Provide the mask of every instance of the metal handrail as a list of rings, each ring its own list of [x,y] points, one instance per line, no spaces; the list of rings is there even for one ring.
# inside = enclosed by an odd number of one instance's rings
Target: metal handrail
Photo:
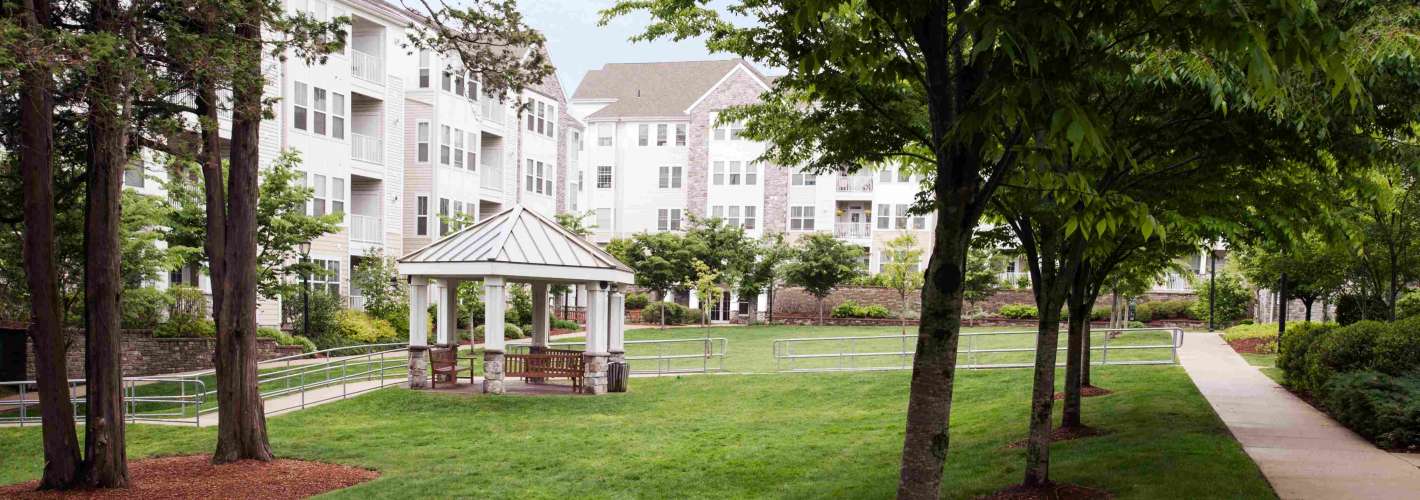
[[[725,371],[725,358],[728,354],[728,339],[721,337],[704,337],[689,339],[635,340],[624,341],[625,346],[639,345],[656,347],[655,354],[632,355],[628,353],[625,358],[633,373],[640,374],[708,373]],[[673,353],[668,351],[668,347],[680,344],[698,344],[702,346],[701,352]],[[701,359],[701,366],[697,368],[686,368],[673,366],[677,361]],[[564,347],[585,346],[585,342],[550,342],[546,347]],[[645,367],[647,361],[655,361],[655,370],[635,369],[638,361]],[[509,345],[516,347],[530,347],[529,342],[517,342]]]
[[[882,335],[878,336],[852,336],[775,339],[771,345],[777,371],[867,371],[908,369],[915,354],[915,335]],[[1100,356],[1091,360],[1091,364],[1102,365],[1178,364],[1178,349],[1182,347],[1184,337],[1182,328],[1098,329],[1105,334],[1100,345],[1090,345],[1091,352],[1101,352]],[[958,346],[958,359],[967,362],[958,364],[957,368],[1009,368],[1032,367],[1034,363],[981,363],[981,354],[1027,352],[1035,352],[1035,347],[1015,347],[977,348],[977,339],[996,336],[1035,336],[1038,331],[1025,331],[982,332],[959,334],[963,342]],[[1110,346],[1110,334],[1138,333],[1139,332],[1169,332],[1172,340],[1167,344],[1127,345]],[[1140,350],[1146,349],[1170,349],[1170,355],[1168,360],[1109,360],[1109,351]],[[795,353],[794,346],[808,343],[836,343],[839,350],[828,352]],[[859,343],[881,342],[889,340],[898,340],[898,350],[884,350],[880,347],[861,351]],[[799,367],[794,364],[799,360],[820,360],[837,359],[836,365],[831,367]],[[896,357],[896,365],[882,365],[860,366],[858,359]],[[1069,346],[1061,346],[1057,351],[1066,351]],[[1063,366],[1064,362],[1057,362],[1057,366]]]
[[[200,424],[201,407],[210,393],[201,379],[194,376],[145,376],[122,378],[121,389],[123,393],[124,419],[129,423],[148,422],[159,422],[164,423],[179,422],[186,423],[186,419],[190,419],[193,425]],[[0,424],[16,424],[22,427],[28,424],[41,423],[41,416],[32,413],[29,408],[39,406],[41,402],[36,393],[28,388],[38,385],[34,380],[0,382],[0,387],[15,387],[16,398],[0,398]],[[88,402],[83,392],[75,395],[77,389],[85,385],[86,379],[69,379],[68,386],[72,411],[76,422],[84,423],[86,415],[78,408]],[[154,384],[175,384],[179,387],[176,394],[139,395],[138,387]],[[28,397],[35,393],[34,400]]]

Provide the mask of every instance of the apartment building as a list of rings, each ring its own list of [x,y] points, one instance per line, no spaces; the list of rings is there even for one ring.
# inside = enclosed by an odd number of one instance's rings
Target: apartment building
[[[905,233],[914,234],[923,249],[931,245],[931,216],[908,215],[921,179],[890,169],[848,175],[804,173],[797,168],[758,161],[766,145],[743,137],[741,124],[718,124],[718,114],[729,106],[754,103],[771,85],[771,80],[741,59],[722,60],[613,64],[588,72],[571,98],[572,113],[587,125],[582,161],[588,177],[580,198],[585,208],[595,212],[595,239],[601,243],[643,232],[684,230],[688,216],[719,217],[756,237],[773,232],[784,232],[791,240],[809,232],[828,232],[865,249],[864,269],[880,270],[885,243]],[[727,319],[732,301],[747,311],[747,300],[727,295],[717,307],[710,308],[712,320]]]
[[[260,161],[265,168],[284,150],[300,152],[302,176],[315,195],[307,208],[309,214],[344,213],[344,220],[337,231],[311,241],[310,258],[328,271],[312,278],[312,285],[347,297],[349,307],[362,307],[362,291],[350,287],[350,272],[369,251],[396,257],[455,231],[447,218],[462,213],[475,220],[519,203],[549,215],[576,205],[567,199],[574,190],[582,125],[567,112],[566,97],[555,77],[534,88],[500,99],[486,94],[475,75],[461,69],[457,57],[406,48],[407,28],[417,20],[401,8],[380,0],[286,0],[287,9],[322,19],[350,16],[346,49],[330,55],[323,63],[308,64],[295,57],[265,60],[269,97],[278,98],[272,118],[262,122]],[[146,160],[144,176],[134,172],[125,179],[132,189],[161,196],[162,166]],[[191,269],[175,271],[154,286],[184,283],[210,290],[210,279]],[[277,326],[281,321],[279,300],[259,303],[258,323]],[[231,122],[224,116],[223,135]]]

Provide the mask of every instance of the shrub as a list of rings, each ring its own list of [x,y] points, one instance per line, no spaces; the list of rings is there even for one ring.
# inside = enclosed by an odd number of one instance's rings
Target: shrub
[[[383,320],[374,318],[360,311],[346,309],[339,311],[335,318],[335,335],[342,338],[361,344],[370,344],[388,342],[396,339],[398,334],[388,322]]]
[[[874,304],[863,308],[863,317],[872,318],[878,318],[878,319],[890,317],[891,313],[884,305]]]
[[[1307,369],[1311,352],[1316,342],[1328,335],[1338,327],[1334,324],[1303,323],[1294,328],[1291,328],[1281,340],[1279,347],[1279,355],[1276,362],[1276,366],[1283,370],[1284,382],[1294,389],[1306,392],[1311,392],[1307,382]]]
[[[1106,306],[1100,306],[1092,309],[1090,316],[1091,321],[1104,321],[1109,319],[1112,310]]]
[[[1306,383],[1309,391],[1320,396],[1319,391],[1323,391],[1332,377],[1339,373],[1369,368],[1374,357],[1375,340],[1390,327],[1386,323],[1374,321],[1363,321],[1339,328],[1323,336],[1311,345],[1311,352],[1307,353]]]
[[[293,333],[313,339],[332,333],[335,329],[336,315],[341,309],[340,298],[337,294],[318,289],[312,289],[308,296],[304,296],[301,289],[297,288],[284,294],[282,304],[286,321],[291,325]],[[309,300],[310,320],[310,332],[306,331],[306,322],[304,318],[306,300]],[[430,318],[437,317],[431,314]]]
[[[629,310],[640,310],[645,308],[649,302],[649,297],[646,293],[633,292],[625,296],[625,308]]]
[[[1402,449],[1420,446],[1420,372],[1412,372],[1402,376],[1393,376],[1370,370],[1362,370],[1337,375],[1327,384],[1323,403],[1329,413],[1345,426],[1385,448]]]
[[[891,316],[891,312],[885,306],[876,304],[870,305],[860,305],[853,301],[849,300],[841,303],[833,308],[831,312],[831,317],[838,318],[887,318]]]
[[[1398,298],[1396,303],[1397,309],[1397,319],[1413,318],[1420,317],[1420,290],[1411,290]]]
[[[704,316],[704,314],[702,310],[695,308],[685,308],[683,324],[691,324],[693,325],[701,323]]]
[[[833,307],[830,312],[830,317],[837,318],[842,318],[857,317],[856,314],[859,307],[854,301],[847,300]]]
[[[1263,339],[1263,342],[1253,346],[1254,351],[1260,353],[1275,353],[1277,349],[1277,324],[1240,324],[1227,328],[1223,333],[1223,339],[1231,343],[1246,340]]]
[[[1343,294],[1337,299],[1336,312],[1337,322],[1345,326],[1366,319],[1373,319],[1388,318],[1389,311],[1385,302],[1376,297],[1366,297],[1350,294]]]
[[[1393,375],[1401,375],[1415,369],[1420,368],[1420,316],[1388,324],[1388,328],[1376,337],[1374,347],[1374,357],[1371,368],[1378,371]]]
[[[1252,299],[1252,294],[1245,284],[1241,276],[1232,272],[1222,272],[1216,275],[1216,295],[1214,301],[1215,323],[1226,325],[1244,318],[1247,314],[1248,307]],[[1189,314],[1191,319],[1207,321],[1209,304],[1208,297],[1213,287],[1208,279],[1202,279],[1194,287],[1200,300],[1192,301]]]
[[[1141,328],[1145,328],[1146,326],[1145,324],[1139,321],[1129,321],[1125,327],[1133,329]]]
[[[1019,304],[1008,304],[1002,306],[998,311],[1001,316],[1008,319],[1034,319],[1038,317],[1038,310],[1035,305]]]
[[[121,327],[127,329],[154,329],[161,321],[164,310],[169,307],[168,296],[161,290],[150,287],[123,290],[120,299]]]
[[[510,324],[504,324],[504,336],[505,340],[513,340],[525,338],[526,335],[522,329],[516,325]],[[478,325],[474,330],[474,334],[477,341],[483,341],[485,338],[485,325]]]
[[[1142,302],[1135,307],[1135,319],[1144,322],[1171,319],[1196,319],[1193,309],[1196,305],[1196,301],[1187,299],[1175,299],[1171,300],[1165,300]],[[1206,317],[1206,304],[1203,318]]]
[[[205,337],[215,335],[215,325],[207,317],[209,313],[208,300],[203,292],[195,287],[181,286],[172,286],[167,291],[168,314],[166,321],[155,328],[154,332],[155,336],[164,337]]]
[[[1136,305],[1134,309],[1134,320],[1141,322],[1147,322],[1154,320],[1155,303],[1147,302],[1141,302]]]
[[[257,337],[269,338],[275,340],[278,345],[285,346],[301,346],[303,352],[308,353],[317,350],[315,344],[310,340],[304,337],[289,334],[278,329],[267,327],[262,327],[257,330]]]
[[[678,325],[688,323],[687,313],[688,309],[678,304],[671,302],[664,302],[658,301],[649,303],[642,311],[642,321],[653,324],[659,324],[661,321],[661,315],[664,310],[665,324],[670,325]]]
[[[581,328],[579,324],[575,321],[558,319],[553,319],[550,324],[552,328],[556,329],[573,330],[577,330]]]

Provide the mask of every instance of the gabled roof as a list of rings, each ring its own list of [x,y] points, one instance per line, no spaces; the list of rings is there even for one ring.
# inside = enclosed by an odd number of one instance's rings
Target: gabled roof
[[[601,248],[570,232],[545,216],[518,205],[430,244],[399,259],[402,271],[407,267],[427,270],[429,266],[405,266],[411,264],[506,264],[606,270],[632,273],[631,269]],[[403,273],[408,274],[438,275],[434,272]],[[518,276],[514,273],[489,272],[485,274],[502,274]],[[471,273],[458,272],[450,275],[467,275]]]
[[[686,116],[686,110],[739,65],[743,65],[758,77],[764,78],[751,66],[739,58],[719,60],[642,63],[611,63],[587,73],[572,96],[572,100],[611,100],[615,101],[588,115],[588,119],[619,117],[673,117]]]

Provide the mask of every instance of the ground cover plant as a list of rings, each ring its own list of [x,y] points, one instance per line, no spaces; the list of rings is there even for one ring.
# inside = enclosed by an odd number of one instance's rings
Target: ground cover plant
[[[378,480],[331,493],[336,499],[396,496],[434,497],[547,498],[583,497],[594,491],[608,498],[760,498],[809,497],[882,498],[892,496],[896,485],[908,371],[886,373],[696,376],[632,379],[631,392],[600,397],[483,397],[386,389],[353,399],[269,419],[270,438],[278,456],[371,468],[382,474]],[[1105,490],[1121,498],[1268,498],[1274,493],[1179,367],[1097,367],[1094,377],[1116,393],[1084,402],[1109,434],[1054,445],[1058,480]],[[1006,447],[1025,436],[1030,370],[974,370],[959,374],[953,436],[953,455],[944,472],[948,498],[973,498],[1017,482],[1022,450]],[[209,452],[216,430],[139,424],[129,427],[129,453],[133,457]],[[0,485],[38,478],[41,458],[38,428],[0,428]],[[450,428],[476,422],[476,431],[450,432]],[[1160,429],[1168,429],[1168,439],[1159,439]]]

